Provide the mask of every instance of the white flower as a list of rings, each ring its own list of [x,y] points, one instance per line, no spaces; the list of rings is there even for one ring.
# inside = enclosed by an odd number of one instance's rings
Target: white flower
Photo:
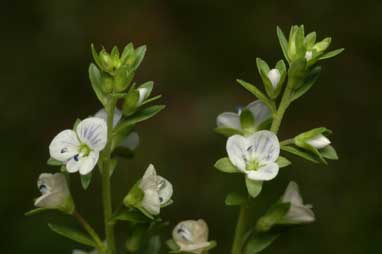
[[[275,88],[276,88],[280,80],[281,76],[281,74],[279,70],[277,69],[271,69],[268,73],[267,75],[274,89]]]
[[[306,141],[306,143],[312,146],[317,149],[321,149],[331,144],[330,140],[328,138],[321,134],[319,134]]]
[[[306,61],[310,61],[311,60],[313,56],[313,52],[311,51],[306,51],[305,56]]]
[[[157,174],[154,167],[151,163],[146,170],[139,184],[140,189],[144,192],[144,196],[141,202],[142,207],[152,215],[158,215],[160,212],[160,208],[168,202],[169,202],[173,193],[173,189],[172,185],[169,181],[162,177]]]
[[[210,242],[208,242],[208,227],[205,221],[201,219],[197,220],[189,220],[183,221],[177,224],[172,233],[173,238],[176,243],[180,248],[180,252],[188,252],[198,254],[202,253],[204,249],[208,248],[210,246]]]
[[[230,161],[241,171],[246,174],[248,178],[252,180],[265,181],[271,180],[277,176],[279,169],[279,165],[275,162],[279,156],[280,150],[280,145],[277,136],[272,132],[265,130],[259,131],[250,136],[246,137],[238,135],[231,136],[227,141],[226,148]]]
[[[47,173],[42,173],[39,177],[37,184],[38,188],[42,195],[36,199],[34,205],[39,208],[58,209],[68,213],[72,213],[74,209],[73,201],[64,175],[60,173],[51,174]]]
[[[140,139],[138,134],[135,132],[130,132],[128,136],[123,139],[120,145],[121,146],[126,147],[133,151],[134,150],[138,147]],[[114,111],[113,124],[113,128],[117,126],[117,125],[120,121],[122,117],[122,112],[118,109],[116,108]],[[106,121],[107,121],[107,113],[105,109],[102,109],[98,111],[94,116],[102,119]]]
[[[258,100],[251,103],[246,107],[252,114],[255,120],[255,128],[259,127],[262,123],[271,117],[271,111],[260,101]],[[229,112],[225,112],[218,115],[217,120],[217,127],[220,128],[228,128],[237,130],[242,131],[242,128],[240,122],[240,112],[238,113]]]
[[[281,199],[282,202],[289,202],[291,205],[289,210],[282,220],[277,223],[282,224],[299,224],[310,223],[315,221],[315,216],[312,210],[312,205],[304,205],[302,198],[300,194],[298,185],[293,181],[289,183],[289,184],[286,190]]]
[[[64,163],[68,172],[73,173],[78,171],[83,175],[90,173],[94,168],[98,161],[100,151],[103,150],[107,142],[107,126],[105,120],[95,117],[90,117],[80,122],[75,131],[68,129],[61,132],[53,139],[49,147],[50,155],[53,158]]]

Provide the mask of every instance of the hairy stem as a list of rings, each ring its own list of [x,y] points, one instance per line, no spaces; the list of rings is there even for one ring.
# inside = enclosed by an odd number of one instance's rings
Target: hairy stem
[[[80,214],[78,211],[74,211],[73,215],[78,221],[82,226],[88,233],[94,241],[96,245],[98,250],[100,253],[104,253],[105,251],[105,247],[102,241],[94,229],[90,225]]]
[[[234,254],[241,254],[242,252],[242,242],[244,235],[246,231],[246,227],[248,223],[248,219],[249,209],[247,202],[246,202],[240,206],[240,210],[236,227],[234,239],[231,253]]]
[[[107,254],[116,254],[116,248],[114,230],[114,224],[110,222],[113,213],[112,209],[111,192],[111,183],[110,176],[111,166],[111,162],[112,144],[111,146],[112,139],[113,123],[114,113],[116,105],[116,100],[112,98],[106,108],[107,114],[107,121],[108,133],[107,138],[108,141],[105,150],[105,154],[102,172],[102,193],[104,212],[104,223],[105,231],[107,246]]]

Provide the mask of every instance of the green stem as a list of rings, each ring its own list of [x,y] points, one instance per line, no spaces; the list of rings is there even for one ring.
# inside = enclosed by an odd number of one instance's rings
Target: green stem
[[[234,239],[231,253],[234,254],[241,254],[242,252],[242,242],[244,235],[246,231],[246,226],[248,225],[249,209],[247,202],[246,202],[240,206],[240,210],[236,227]]]
[[[104,151],[104,157],[102,173],[102,193],[104,212],[104,223],[105,231],[107,246],[107,254],[116,254],[116,248],[114,230],[114,223],[110,223],[111,218],[113,213],[112,209],[111,194],[111,184],[110,177],[111,165],[112,141],[113,121],[116,104],[116,101],[113,97],[106,108],[107,114],[107,121],[108,133],[107,138],[108,141]]]
[[[292,91],[289,87],[290,86],[287,86],[284,93],[277,111],[276,114],[273,115],[273,119],[272,123],[271,128],[270,130],[276,134],[277,134],[278,131],[287,108],[290,104],[291,103],[290,98]]]
[[[291,144],[294,144],[294,138],[289,138],[291,139],[287,139],[280,142],[280,145],[283,146]]]
[[[74,210],[73,215],[88,233],[91,236],[95,243],[99,252],[102,253],[106,252],[105,251],[105,247],[102,241],[96,232],[89,224],[80,214],[78,211],[75,211]]]

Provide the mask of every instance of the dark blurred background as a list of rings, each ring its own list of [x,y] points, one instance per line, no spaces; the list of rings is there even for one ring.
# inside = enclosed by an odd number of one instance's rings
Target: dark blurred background
[[[287,34],[291,24],[305,24],[306,31],[317,30],[319,39],[329,36],[334,37],[331,49],[346,47],[345,53],[336,58],[323,62],[323,71],[320,80],[310,92],[290,108],[280,134],[283,139],[317,126],[325,126],[335,131],[332,140],[342,160],[324,167],[292,158],[294,165],[282,170],[276,179],[266,184],[261,197],[255,201],[253,218],[264,212],[267,206],[281,195],[289,180],[293,179],[299,183],[306,203],[312,203],[318,219],[314,224],[290,230],[264,253],[347,253],[377,253],[381,249],[382,231],[381,167],[377,162],[382,138],[381,101],[381,24],[382,1],[334,1],[330,0],[310,1],[297,0],[283,1],[211,1],[207,0],[119,1],[78,0],[50,1],[35,0],[31,1],[5,1],[0,9],[1,51],[1,155],[0,213],[1,217],[0,236],[1,253],[70,253],[73,248],[79,246],[51,232],[46,222],[77,224],[70,218],[50,212],[33,217],[24,217],[24,212],[32,208],[32,198],[39,196],[35,181],[40,173],[55,170],[46,166],[49,142],[60,130],[71,127],[77,117],[86,117],[101,108],[88,82],[87,71],[91,59],[90,44],[103,45],[109,50],[114,44],[122,47],[130,41],[136,45],[147,44],[148,52],[136,78],[138,82],[153,80],[156,84],[154,94],[164,94],[162,101],[168,106],[166,110],[137,128],[142,141],[133,161],[122,161],[112,185],[116,204],[151,162],[175,185],[175,204],[163,210],[163,217],[172,221],[171,227],[180,219],[205,218],[209,225],[211,238],[219,241],[219,246],[212,253],[229,253],[232,235],[237,215],[237,208],[224,206],[224,197],[228,192],[243,188],[243,177],[223,174],[213,169],[213,163],[225,154],[225,139],[214,133],[215,119],[220,112],[234,110],[237,105],[246,105],[254,98],[234,81],[239,78],[260,84],[254,59],[259,56],[274,64],[282,55],[275,32],[278,24]],[[79,186],[78,177],[73,177],[75,198],[82,213],[101,231],[100,181],[97,177],[86,193]],[[116,229],[121,233],[124,229],[123,224]]]

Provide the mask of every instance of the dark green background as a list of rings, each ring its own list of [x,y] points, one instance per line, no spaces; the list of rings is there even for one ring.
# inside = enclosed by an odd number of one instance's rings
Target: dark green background
[[[0,11],[1,37],[1,90],[0,94],[1,124],[0,244],[1,253],[70,253],[75,244],[50,232],[46,222],[65,222],[78,226],[73,220],[53,213],[27,218],[22,214],[32,207],[32,199],[39,195],[35,183],[39,173],[53,171],[45,165],[50,141],[60,130],[71,127],[77,117],[85,117],[97,111],[100,107],[89,85],[87,70],[91,57],[89,44],[103,45],[108,49],[115,44],[121,47],[131,41],[138,45],[147,44],[148,52],[136,78],[138,82],[155,80],[155,94],[164,94],[163,102],[169,106],[161,114],[137,127],[142,140],[136,158],[131,162],[123,161],[113,180],[113,189],[117,203],[150,162],[154,163],[163,175],[173,182],[175,190],[175,204],[163,210],[163,217],[171,220],[172,226],[179,220],[193,218],[205,218],[209,225],[211,238],[219,241],[219,246],[212,253],[229,253],[237,209],[224,206],[224,197],[229,192],[243,187],[243,177],[223,174],[213,169],[215,160],[225,155],[225,139],[214,134],[215,118],[220,112],[233,110],[238,105],[245,105],[254,99],[234,81],[239,77],[260,85],[255,64],[257,55],[275,64],[282,56],[275,33],[277,24],[287,33],[291,24],[304,24],[307,30],[316,30],[320,38],[331,35],[334,39],[332,48],[345,47],[347,51],[339,57],[324,62],[322,76],[313,89],[302,99],[292,105],[281,128],[281,138],[286,138],[313,127],[325,126],[335,131],[332,140],[341,158],[327,167],[314,165],[293,158],[294,166],[282,170],[276,179],[266,184],[263,193],[254,206],[254,218],[281,194],[290,178],[300,183],[305,201],[313,204],[317,219],[316,223],[289,231],[264,253],[347,253],[376,253],[381,249],[382,229],[381,168],[377,162],[382,138],[381,99],[381,1],[302,1],[228,1],[186,0],[168,1],[82,1],[78,0],[52,1],[30,1],[10,1],[3,3]],[[95,180],[87,193],[80,189],[77,175],[73,175],[75,199],[79,208],[97,228],[101,229],[101,215],[99,179]],[[124,230],[123,225],[116,228],[119,232]]]

